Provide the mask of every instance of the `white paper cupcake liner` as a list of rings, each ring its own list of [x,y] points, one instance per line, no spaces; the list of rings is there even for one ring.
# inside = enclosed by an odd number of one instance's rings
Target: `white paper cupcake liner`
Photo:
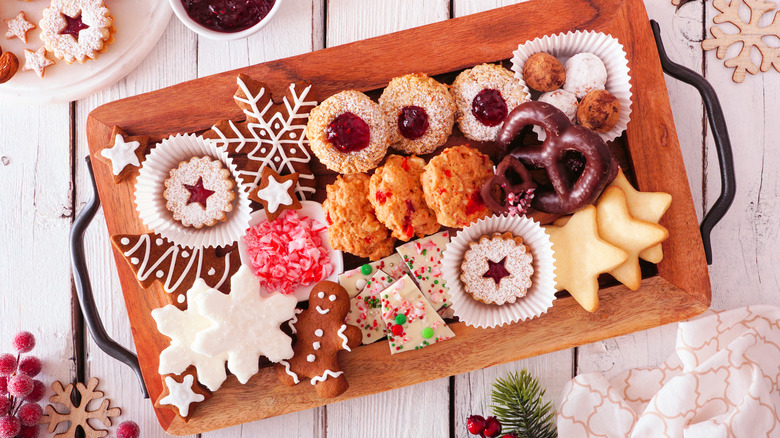
[[[443,267],[442,271],[450,291],[454,313],[460,320],[471,326],[489,328],[536,317],[546,312],[552,305],[555,298],[555,280],[552,244],[549,237],[537,222],[524,216],[492,216],[478,221],[460,231],[447,246],[443,256]],[[461,265],[470,243],[478,241],[482,236],[491,235],[497,232],[508,232],[523,238],[524,242],[530,249],[533,259],[534,273],[532,277],[532,285],[524,298],[518,298],[516,302],[499,305],[481,303],[465,292],[464,287],[460,279]]]
[[[623,47],[617,39],[603,33],[591,31],[576,31],[563,34],[549,35],[521,44],[513,53],[512,66],[515,76],[527,90],[528,88],[523,78],[523,68],[528,58],[535,53],[545,52],[555,57],[563,64],[572,56],[583,52],[591,53],[597,56],[604,62],[607,72],[606,89],[618,99],[621,105],[619,121],[613,129],[604,133],[597,133],[605,141],[612,141],[624,132],[630,119],[631,109],[631,91],[630,76],[627,57]],[[534,127],[534,132],[543,137],[543,131],[538,127]]]
[[[135,188],[135,199],[136,209],[142,222],[151,230],[174,243],[186,247],[195,248],[225,246],[234,243],[244,234],[250,220],[251,208],[247,192],[239,179],[236,167],[226,150],[207,143],[202,137],[191,134],[187,135],[176,134],[164,140],[153,149],[144,162],[139,174]],[[165,180],[170,177],[170,170],[178,167],[182,161],[187,161],[193,157],[207,156],[221,161],[230,172],[235,182],[237,198],[232,211],[228,212],[226,220],[209,227],[199,229],[184,226],[173,218],[172,214],[166,207],[166,201],[163,196]]]

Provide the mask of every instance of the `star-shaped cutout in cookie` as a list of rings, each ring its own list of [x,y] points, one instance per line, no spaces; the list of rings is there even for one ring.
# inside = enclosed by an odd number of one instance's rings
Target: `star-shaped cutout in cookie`
[[[212,391],[217,391],[226,378],[224,363],[227,358],[227,353],[218,354],[209,356],[196,352],[193,347],[197,334],[211,326],[210,320],[201,315],[196,298],[212,289],[202,279],[198,279],[187,293],[188,308],[183,311],[171,304],[154,310],[150,313],[157,323],[158,331],[171,339],[171,343],[160,355],[160,361],[158,370],[159,374],[181,374],[191,365],[196,366],[198,381]]]
[[[55,63],[46,57],[47,52],[45,47],[41,47],[35,52],[25,49],[25,63],[23,70],[28,70],[35,71],[41,79],[43,78],[45,69]]]
[[[488,265],[488,270],[483,274],[483,278],[492,278],[497,286],[503,278],[511,275],[505,266],[506,256],[499,262],[494,262],[489,259],[486,260]]]
[[[551,240],[554,257],[556,290],[567,290],[584,309],[590,312],[595,312],[599,307],[598,294],[598,276],[603,273],[609,272],[626,261],[628,256],[626,252],[599,237],[596,219],[596,207],[589,205],[571,216],[564,226],[550,226],[544,227]]]
[[[292,339],[280,329],[280,325],[294,317],[297,300],[294,295],[273,294],[266,298],[260,297],[260,283],[248,267],[242,266],[231,279],[231,292],[226,295],[214,289],[208,290],[187,301],[191,304],[195,301],[200,312],[211,321],[211,326],[197,335],[193,348],[204,355],[222,357],[227,354],[227,368],[236,376],[240,383],[245,384],[259,369],[259,357],[264,356],[274,363],[293,357]]]
[[[128,136],[126,132],[117,126],[114,126],[110,139],[113,143],[101,150],[97,158],[111,166],[114,183],[118,183],[131,174],[134,169],[139,168],[146,152],[148,148],[149,137],[145,136]]]
[[[641,284],[641,272],[638,259],[640,252],[657,245],[668,237],[668,231],[660,225],[635,219],[630,214],[625,194],[621,188],[613,186],[604,190],[596,206],[596,217],[599,235],[606,241],[622,249],[628,253],[627,260],[609,272],[612,276],[632,290],[638,289]]]
[[[191,403],[198,403],[205,400],[205,396],[194,392],[192,388],[194,383],[194,379],[192,375],[188,374],[184,378],[182,382],[177,382],[172,376],[166,376],[164,380],[166,388],[167,394],[158,401],[158,405],[171,405],[177,408],[180,415],[185,418],[189,416],[189,411]]]
[[[190,193],[189,197],[187,201],[187,205],[195,202],[201,205],[205,209],[207,206],[207,201],[209,197],[215,193],[215,191],[205,188],[203,184],[203,180],[202,175],[194,185],[182,184]]]
[[[65,27],[59,31],[59,34],[66,34],[71,35],[77,42],[79,39],[79,35],[81,31],[89,28],[90,26],[86,24],[82,21],[82,14],[80,11],[76,16],[72,17],[62,13],[62,15],[66,23]]]
[[[285,210],[296,210],[301,208],[301,204],[295,194],[295,190],[299,176],[298,173],[282,176],[270,167],[265,167],[262,171],[262,175],[257,187],[250,192],[249,198],[263,205],[268,221],[273,221]]]
[[[6,19],[2,20],[8,25],[8,30],[5,35],[6,39],[19,38],[22,42],[27,43],[27,33],[28,31],[36,28],[36,25],[27,21],[24,12],[22,11],[15,17],[11,19]]]
[[[670,194],[662,192],[640,192],[633,187],[620,169],[617,176],[610,185],[619,187],[624,191],[631,216],[639,220],[657,224],[670,206],[673,198]],[[662,246],[658,244],[641,252],[638,256],[642,259],[652,263],[660,263],[663,258]]]

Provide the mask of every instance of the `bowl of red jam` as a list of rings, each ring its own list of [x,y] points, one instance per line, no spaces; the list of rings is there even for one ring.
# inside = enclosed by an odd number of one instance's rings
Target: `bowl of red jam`
[[[266,25],[271,20],[278,10],[282,0],[169,0],[175,15],[191,30],[207,38],[218,40],[232,40],[244,38],[253,34]]]

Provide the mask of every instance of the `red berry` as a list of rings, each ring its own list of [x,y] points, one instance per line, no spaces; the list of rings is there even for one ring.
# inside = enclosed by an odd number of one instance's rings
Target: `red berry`
[[[13,339],[12,344],[13,348],[20,353],[26,353],[32,350],[35,346],[35,338],[31,332],[23,331],[16,334]]]
[[[17,360],[15,356],[11,354],[6,353],[1,355],[0,356],[0,376],[9,376],[15,372],[17,367]]]
[[[22,374],[18,374],[9,378],[8,383],[8,391],[11,396],[24,398],[31,393],[34,388],[34,384],[32,379],[28,376]]]
[[[43,410],[40,405],[33,403],[26,403],[19,408],[17,415],[21,425],[28,426],[34,426],[38,424],[43,414]]]
[[[34,377],[40,373],[42,369],[42,365],[41,360],[34,356],[26,356],[19,361],[18,368],[19,373],[24,374],[31,377]]]
[[[487,126],[496,126],[503,122],[508,114],[508,108],[504,99],[499,90],[489,89],[482,89],[474,98],[472,102],[472,113],[478,121]]]
[[[116,432],[117,438],[138,438],[140,435],[140,429],[138,425],[132,421],[124,421],[117,426]]]
[[[370,127],[363,119],[351,112],[345,112],[334,119],[329,125],[326,132],[328,141],[338,150],[345,153],[359,151],[367,147],[370,142]]]
[[[518,438],[518,436],[513,432],[514,433],[509,433],[502,436],[501,438]]]
[[[486,424],[484,417],[477,415],[472,415],[467,418],[466,426],[470,434],[476,435],[480,434],[484,431]]]
[[[0,417],[0,438],[11,438],[15,437],[20,432],[21,426],[19,421],[16,417],[10,416]]]
[[[4,395],[8,393],[7,388],[8,378],[5,376],[0,376],[0,395]]]
[[[486,438],[494,438],[498,437],[501,432],[502,427],[500,423],[495,416],[491,416],[486,419],[485,427],[483,433]]]
[[[22,426],[20,432],[17,436],[17,438],[38,438],[40,433],[40,429],[38,425],[34,426]]]
[[[41,381],[37,380],[33,380],[33,385],[34,383],[33,390],[23,399],[28,402],[36,403],[43,399],[46,391],[46,387]]]
[[[0,396],[0,416],[3,416],[8,414],[10,409],[11,409],[13,404],[9,398],[4,396]]]

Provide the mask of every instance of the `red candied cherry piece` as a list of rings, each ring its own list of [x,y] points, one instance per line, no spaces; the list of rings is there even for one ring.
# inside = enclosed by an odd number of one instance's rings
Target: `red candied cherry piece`
[[[484,202],[479,191],[472,192],[472,194],[467,203],[465,211],[467,216],[475,213],[481,210],[484,206]]]
[[[36,403],[43,399],[46,391],[46,387],[41,381],[37,380],[33,380],[33,388],[31,392],[24,398],[25,401],[33,403]]]
[[[73,17],[63,14],[62,15],[66,22],[66,25],[63,29],[59,31],[59,34],[67,34],[72,36],[77,42],[79,39],[79,35],[81,30],[87,29],[91,26],[86,25],[82,20],[82,14],[80,11],[77,16]]]
[[[203,179],[204,178],[200,177],[195,185],[191,185],[183,184],[186,189],[191,193],[188,199],[187,204],[188,205],[194,202],[198,203],[205,208],[207,207],[207,199],[216,192],[206,189],[203,184]]]
[[[509,112],[505,101],[500,92],[494,89],[484,89],[475,96],[472,102],[472,115],[483,124],[487,126],[496,126],[503,122]]]
[[[18,367],[18,372],[26,375],[30,377],[35,377],[40,373],[42,369],[42,365],[41,360],[34,356],[27,356],[22,358],[19,362]]]
[[[117,438],[138,438],[140,434],[140,430],[139,425],[132,421],[124,421],[117,426],[116,432]]]
[[[392,196],[392,193],[379,190],[376,193],[376,199],[380,204],[384,204],[387,200],[389,198]]]
[[[15,335],[12,342],[12,346],[17,352],[22,353],[26,353],[30,351],[35,347],[36,343],[35,338],[33,334],[27,331],[22,331]]]
[[[427,112],[422,107],[416,106],[404,106],[398,116],[398,129],[402,136],[410,140],[414,140],[421,137],[427,132],[429,125]]]
[[[12,416],[5,416],[0,418],[0,438],[12,438],[17,436],[21,429],[21,425],[19,421],[16,417]]]
[[[370,141],[370,129],[367,123],[358,116],[350,112],[345,112],[334,119],[329,125],[326,132],[328,141],[333,144],[335,148],[344,153],[354,152],[359,151],[367,147]]]
[[[23,426],[34,426],[38,424],[43,414],[43,410],[40,405],[33,403],[26,403],[20,407],[17,413],[17,417]]]

